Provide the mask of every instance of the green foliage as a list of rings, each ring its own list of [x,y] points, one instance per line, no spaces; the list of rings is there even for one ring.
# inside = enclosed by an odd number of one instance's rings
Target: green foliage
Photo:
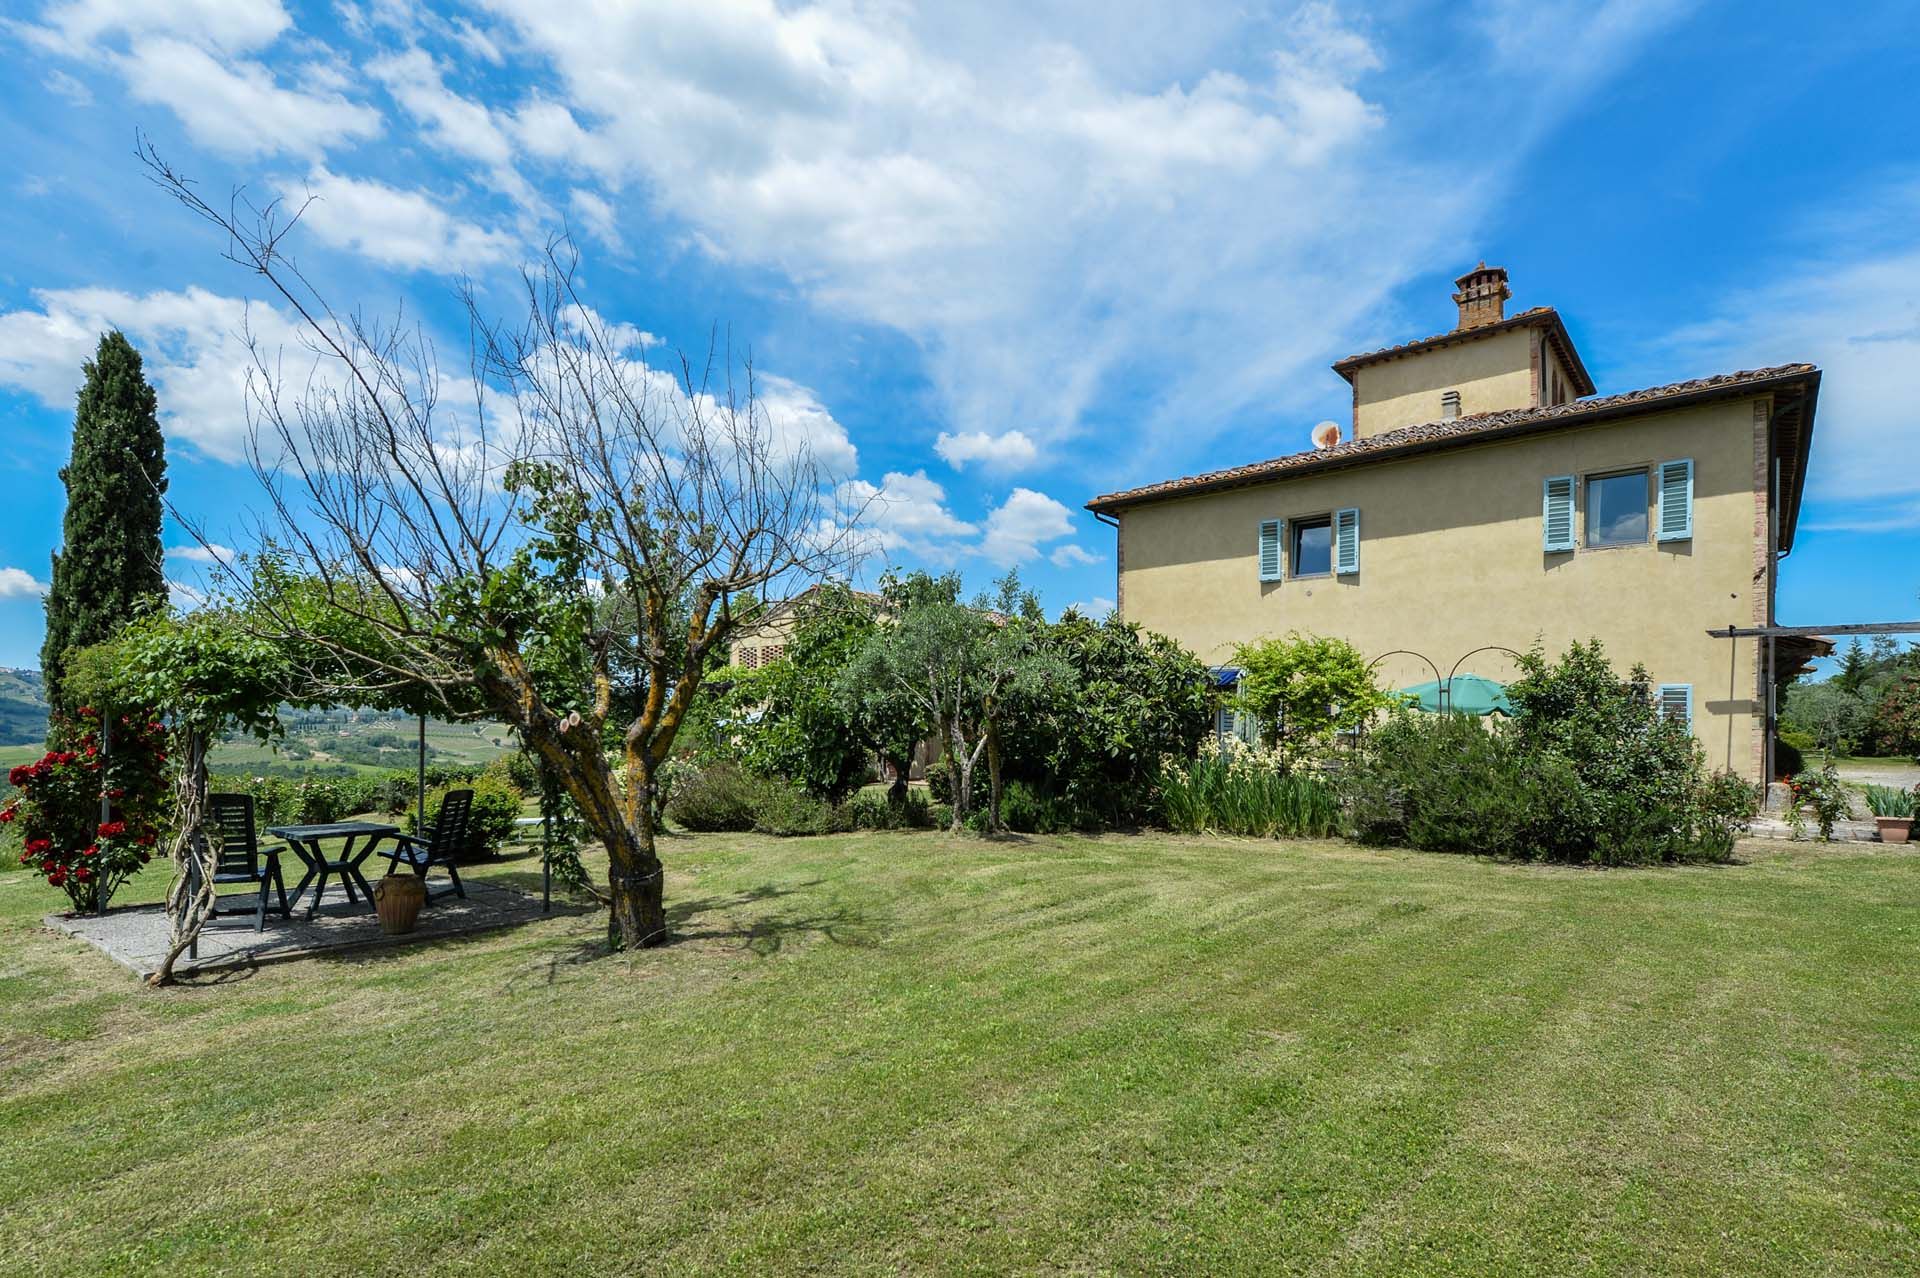
[[[705,767],[679,784],[667,802],[666,813],[675,825],[692,832],[739,832],[751,829],[760,782],[757,778],[736,764],[721,762]]]
[[[1083,824],[1080,812],[1072,802],[1047,790],[1014,780],[1005,783],[1001,799],[1002,820],[1006,828],[1020,833],[1047,834],[1069,831]]]
[[[66,894],[76,910],[102,909],[122,884],[149,862],[165,817],[166,772],[165,733],[160,723],[140,717],[104,715],[93,706],[80,706],[72,718],[56,717],[51,747],[39,760],[12,768],[8,778],[17,793],[0,805],[0,824],[16,828],[22,847],[19,860]],[[102,727],[107,727],[110,749],[102,750]]]
[[[1258,721],[1263,741],[1278,748],[1285,766],[1294,766],[1328,749],[1337,733],[1357,730],[1394,703],[1377,685],[1362,653],[1344,639],[1294,634],[1238,645],[1232,663],[1241,670],[1235,705]]]
[[[1870,811],[1875,817],[1912,818],[1915,813],[1915,794],[1911,790],[1869,783],[1864,788]]]
[[[1175,642],[1113,615],[1096,622],[1070,610],[1057,624],[1036,624],[1037,644],[1075,674],[1071,680],[1042,682],[1012,704],[1001,740],[1004,775],[1027,784],[1034,801],[1063,808],[1057,828],[1147,824],[1157,815],[1162,758],[1191,758],[1210,731],[1213,718],[1213,681],[1205,665]],[[1003,814],[1012,829],[1025,829],[1011,814]]]
[[[1646,690],[1650,682],[1645,670],[1637,666],[1623,683],[1607,661],[1601,642],[1574,643],[1556,664],[1537,647],[1519,660],[1524,675],[1507,689],[1517,714],[1513,726],[1526,752],[1564,761],[1577,779],[1577,798],[1561,812],[1560,844],[1606,865],[1682,860],[1691,857],[1692,816],[1705,769],[1700,749],[1686,725],[1663,718]]]
[[[244,618],[222,609],[207,608],[185,613],[151,611],[127,623],[111,641],[67,654],[74,667],[69,682],[92,698],[124,706],[153,706],[179,729],[190,729],[210,737],[237,730],[265,741],[279,733],[278,708],[284,703],[313,699],[313,690],[301,686],[284,648],[251,632]]]
[[[1623,685],[1597,643],[1573,645],[1556,664],[1537,650],[1522,659],[1523,677],[1507,689],[1518,715],[1509,725],[1459,715],[1429,716],[1400,710],[1370,735],[1341,779],[1349,826],[1360,841],[1518,859],[1613,865],[1724,859],[1754,810],[1755,790],[1737,777],[1704,778],[1699,748],[1682,724],[1666,721],[1635,685],[1645,683],[1644,671]]]
[[[1159,782],[1166,827],[1181,833],[1212,833],[1272,837],[1323,837],[1337,832],[1341,818],[1337,794],[1324,780],[1303,771],[1285,771],[1276,754],[1245,749],[1235,742],[1223,752],[1209,750],[1192,759],[1167,759]]]
[[[850,697],[842,694],[841,675],[879,628],[873,606],[841,584],[821,586],[799,604],[781,659],[757,671],[740,671],[727,697],[725,725],[736,759],[755,773],[789,778],[813,794],[837,804],[869,779],[873,755],[889,751],[907,754],[926,727],[898,697]]]
[[[1565,812],[1577,803],[1578,781],[1564,760],[1533,755],[1510,728],[1465,715],[1427,715],[1401,710],[1375,731],[1341,778],[1349,825],[1356,839],[1367,844],[1400,844],[1430,851],[1486,855],[1518,859],[1583,860],[1583,849],[1566,840]]]
[[[1869,747],[1877,754],[1888,755],[1920,756],[1920,678],[1906,676],[1886,687],[1875,704],[1868,726]]]
[[[1760,794],[1756,786],[1734,773],[1722,770],[1715,773],[1702,785],[1695,810],[1695,843],[1705,858],[1723,862],[1731,859],[1735,840],[1748,830],[1758,809]]]
[[[1817,772],[1807,771],[1794,776],[1790,782],[1791,807],[1789,811],[1789,821],[1797,836],[1804,830],[1805,813],[1813,814],[1821,839],[1830,841],[1838,822],[1850,816],[1852,804],[1848,788],[1831,763]]]
[[[854,819],[848,805],[828,803],[787,782],[756,775],[730,762],[719,762],[706,767],[680,785],[668,805],[667,814],[681,828],[695,832],[755,832],[785,836],[839,832],[854,828]]]
[[[877,788],[867,788],[856,794],[849,803],[849,815],[854,829],[887,830],[928,828],[932,820],[927,792],[917,789],[908,789],[902,797],[896,797]]]
[[[129,619],[163,601],[162,495],[166,489],[164,445],[154,392],[145,380],[139,353],[119,331],[102,334],[94,358],[84,365],[85,380],[78,396],[70,461],[59,473],[67,492],[61,551],[53,556],[41,663],[49,703],[68,710],[78,703],[66,695],[63,684],[69,650],[104,641]]]

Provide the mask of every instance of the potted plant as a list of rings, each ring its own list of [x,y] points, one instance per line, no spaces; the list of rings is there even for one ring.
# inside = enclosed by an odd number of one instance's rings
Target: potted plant
[[[1869,783],[1865,788],[1867,800],[1882,842],[1904,844],[1909,840],[1915,812],[1915,796],[1913,792]]]

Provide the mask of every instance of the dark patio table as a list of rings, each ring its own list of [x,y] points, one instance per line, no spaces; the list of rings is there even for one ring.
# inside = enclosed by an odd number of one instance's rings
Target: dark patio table
[[[356,884],[370,909],[374,908],[372,889],[360,870],[361,864],[372,855],[382,839],[400,835],[398,826],[366,822],[336,822],[320,824],[271,827],[266,832],[284,840],[306,867],[306,872],[289,896],[296,903],[307,886],[317,878],[308,917],[315,917],[325,891],[329,873],[338,875],[351,903],[355,902]],[[329,857],[321,844],[330,840],[345,840],[337,856]],[[356,842],[363,839],[364,843],[356,848]]]

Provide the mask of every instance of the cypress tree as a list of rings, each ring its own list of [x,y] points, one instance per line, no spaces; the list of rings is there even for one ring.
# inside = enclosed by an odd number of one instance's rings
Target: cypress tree
[[[103,334],[78,396],[70,462],[59,474],[67,490],[62,549],[53,555],[42,665],[48,699],[55,711],[68,710],[61,686],[68,649],[103,641],[143,603],[165,595],[162,530],[165,459],[155,394],[143,376],[141,355],[121,332]]]

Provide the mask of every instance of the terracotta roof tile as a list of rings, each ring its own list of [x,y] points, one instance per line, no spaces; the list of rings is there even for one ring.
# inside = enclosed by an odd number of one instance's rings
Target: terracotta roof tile
[[[1509,328],[1524,326],[1557,314],[1553,307],[1539,306],[1518,312],[1497,322],[1470,329],[1457,329],[1423,338],[1409,341],[1367,352],[1352,354],[1337,361],[1331,366],[1337,370],[1348,369],[1455,339],[1464,340]]]
[[[1088,510],[1106,510],[1189,493],[1232,487],[1297,473],[1363,462],[1427,448],[1471,443],[1480,438],[1653,411],[1675,400],[1815,374],[1818,370],[1812,364],[1798,363],[1701,378],[1560,405],[1523,408],[1424,423],[1346,441],[1327,449],[1309,450],[1251,464],[1170,480],[1100,496],[1087,503]]]

